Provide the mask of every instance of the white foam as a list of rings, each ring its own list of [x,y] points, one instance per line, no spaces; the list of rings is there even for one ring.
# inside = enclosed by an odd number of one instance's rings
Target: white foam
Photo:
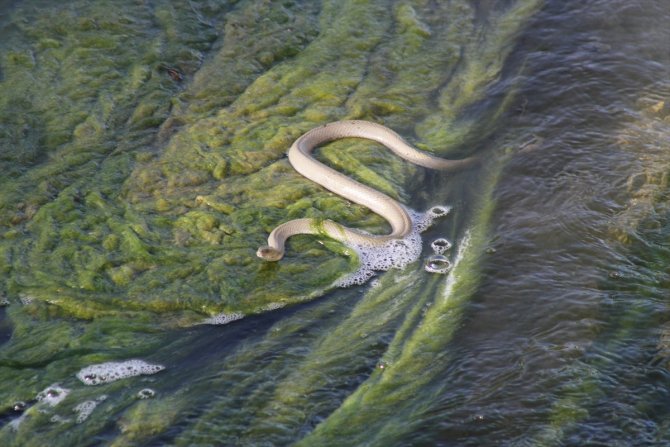
[[[74,407],[73,411],[77,413],[76,423],[82,423],[88,418],[98,405],[101,402],[107,399],[107,395],[102,395],[95,400],[88,400],[81,403]]]
[[[26,306],[32,304],[35,298],[33,296],[23,293],[22,292],[19,296],[19,301],[20,299],[21,304],[26,305]]]
[[[244,314],[240,313],[222,313],[215,315],[204,320],[201,324],[220,325],[224,325],[237,320],[244,318]]]
[[[471,240],[471,234],[469,230],[465,232],[463,239],[459,243],[459,247],[452,266],[453,270],[462,260],[466,251],[470,244]],[[447,281],[443,296],[445,300],[450,298],[456,281],[456,277],[453,273],[447,277]]]
[[[58,405],[62,400],[66,398],[70,391],[70,390],[62,387],[57,384],[55,384],[48,387],[36,395],[36,399],[41,402],[47,404],[52,407]]]
[[[431,247],[436,255],[440,255],[451,248],[452,247],[452,243],[448,240],[445,238],[437,238],[439,239],[435,239],[431,244]]]
[[[165,367],[157,364],[150,364],[142,360],[134,359],[122,362],[109,362],[88,366],[79,371],[76,375],[78,379],[87,385],[95,385],[114,382],[114,381],[134,376],[155,374],[165,369]]]
[[[137,393],[137,397],[140,399],[149,399],[154,397],[156,393],[153,389],[148,388],[144,388]]]
[[[419,213],[412,210],[408,210],[413,223],[412,231],[404,238],[391,240],[380,246],[376,246],[365,244],[352,244],[348,245],[359,255],[360,266],[357,271],[337,281],[334,286],[347,287],[354,285],[361,285],[374,276],[376,271],[386,271],[392,268],[401,269],[405,268],[408,264],[417,260],[421,253],[422,245],[421,233],[431,226],[435,218],[446,216],[451,208],[444,206],[434,206],[424,213]]]

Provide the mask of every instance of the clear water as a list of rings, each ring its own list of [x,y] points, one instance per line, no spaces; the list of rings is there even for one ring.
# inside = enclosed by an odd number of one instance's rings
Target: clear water
[[[54,374],[71,392],[59,416],[76,418],[69,408],[103,393],[107,396],[83,423],[62,423],[37,415],[37,403],[25,432],[9,427],[20,415],[8,409],[0,415],[5,441],[28,446],[56,436],[66,445],[410,445],[423,446],[670,445],[670,279],[668,275],[670,224],[669,178],[670,168],[670,4],[662,0],[549,1],[528,18],[504,62],[498,90],[487,91],[494,98],[513,85],[515,97],[496,128],[470,140],[486,161],[480,170],[447,177],[425,171],[415,174],[407,201],[418,210],[440,202],[455,206],[450,216],[425,233],[422,258],[402,271],[390,270],[364,286],[329,291],[314,300],[217,326],[199,325],[176,329],[161,322],[127,327],[119,344],[106,343],[104,335],[86,334],[91,344],[64,347],[61,356],[23,366],[12,359],[12,351],[3,353],[0,377],[39,391],[54,383],[22,382],[21,367],[52,381]],[[121,359],[138,357],[167,367],[156,375],[90,391],[76,386],[74,374],[82,364],[100,363],[112,356]],[[446,254],[453,266],[448,275],[427,274],[422,265],[431,254],[430,243],[441,236],[455,243]],[[475,3],[483,35],[493,11],[513,2],[481,1]],[[0,343],[9,343],[9,313],[21,304],[14,302],[0,310]],[[480,118],[497,104],[480,100],[464,114]],[[144,388],[155,390],[155,397],[141,401],[133,397]],[[0,2],[7,12],[11,3]]]

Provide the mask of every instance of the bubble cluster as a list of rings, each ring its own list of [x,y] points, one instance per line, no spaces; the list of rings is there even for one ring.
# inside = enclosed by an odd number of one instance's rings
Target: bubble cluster
[[[134,376],[154,374],[164,370],[165,366],[154,364],[150,364],[142,360],[134,359],[122,362],[109,362],[88,366],[79,371],[76,375],[78,379],[87,385],[95,385],[114,382],[114,381]]]
[[[220,325],[224,325],[229,323],[243,318],[245,314],[239,313],[222,313],[215,315],[204,320],[201,324]]]
[[[89,400],[81,403],[74,407],[74,410],[77,414],[76,422],[81,423],[85,421],[90,415],[97,406],[97,402],[93,400]]]
[[[433,249],[434,253],[440,255],[451,248],[452,247],[452,243],[446,239],[444,238],[439,238],[434,240],[431,244],[431,248]]]
[[[432,225],[435,218],[445,216],[451,210],[448,206],[434,206],[425,213],[419,213],[412,210],[408,210],[413,222],[412,231],[405,237],[401,239],[394,239],[380,245],[364,244],[350,244],[351,248],[357,252],[361,264],[357,271],[337,281],[334,286],[345,287],[363,284],[375,275],[375,271],[386,271],[392,268],[402,269],[419,258],[421,251],[422,240],[420,234]]]
[[[55,384],[48,387],[36,395],[36,399],[41,402],[45,403],[52,407],[57,405],[66,398],[70,391],[70,390],[62,387],[57,384]]]
[[[411,216],[416,230],[420,233],[424,231],[432,225],[435,218],[440,218],[445,216],[451,211],[451,207],[438,205],[440,206],[434,206],[424,213],[419,213],[412,210],[409,210]]]
[[[74,407],[73,411],[77,413],[76,423],[83,423],[91,414],[95,409],[99,403],[107,399],[107,395],[103,395],[94,400],[88,400],[81,403]]]
[[[285,303],[277,302],[272,302],[274,303],[270,303],[263,307],[262,306],[262,311],[270,311],[279,309],[285,307]]]
[[[26,305],[26,306],[32,304],[34,300],[34,297],[30,295],[23,293],[19,295],[19,299],[21,303],[21,304]]]

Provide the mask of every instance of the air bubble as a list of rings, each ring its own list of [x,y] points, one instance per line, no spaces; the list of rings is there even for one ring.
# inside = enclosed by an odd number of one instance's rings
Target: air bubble
[[[425,270],[431,273],[446,274],[451,268],[451,264],[447,257],[440,255],[432,255],[426,260],[425,265]]]
[[[137,397],[140,399],[147,399],[152,398],[156,395],[155,391],[149,388],[146,388],[141,390],[137,393]]]
[[[452,243],[446,239],[444,238],[438,238],[431,243],[431,246],[434,252],[434,253],[439,255],[450,249],[452,247]]]
[[[440,206],[434,206],[429,210],[429,214],[433,217],[441,217],[447,214],[450,210],[448,207]]]

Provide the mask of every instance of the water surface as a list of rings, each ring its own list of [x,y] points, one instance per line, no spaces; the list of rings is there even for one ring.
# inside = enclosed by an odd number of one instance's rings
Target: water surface
[[[669,445],[670,344],[668,258],[668,185],[670,129],[670,8],[663,1],[410,1],[238,2],[130,5],[126,11],[109,2],[33,2],[0,2],[0,164],[4,173],[0,181],[0,294],[10,302],[0,312],[0,435],[4,445],[43,445],[56,439],[63,445]],[[294,174],[282,155],[293,139],[318,123],[348,118],[369,119],[391,126],[418,146],[445,156],[479,155],[484,162],[478,170],[447,176],[408,167],[374,145],[340,141],[323,150],[323,160],[420,210],[439,203],[454,206],[451,214],[425,233],[422,259],[402,270],[387,271],[365,286],[337,289],[329,285],[356,266],[335,244],[321,246],[313,237],[296,238],[280,265],[264,265],[252,255],[274,224],[304,216],[330,218],[373,231],[385,231],[382,220],[325,192]],[[86,388],[73,375],[85,365],[136,357],[167,366],[159,373]],[[437,236],[455,242],[447,254],[454,266],[448,275],[428,274],[422,267]],[[65,400],[52,408],[34,400],[39,392],[55,384],[71,390]],[[225,326],[193,325],[221,312],[246,316]],[[103,396],[87,420],[76,422],[75,405]],[[152,399],[139,399],[137,392],[148,387],[156,393]]]

